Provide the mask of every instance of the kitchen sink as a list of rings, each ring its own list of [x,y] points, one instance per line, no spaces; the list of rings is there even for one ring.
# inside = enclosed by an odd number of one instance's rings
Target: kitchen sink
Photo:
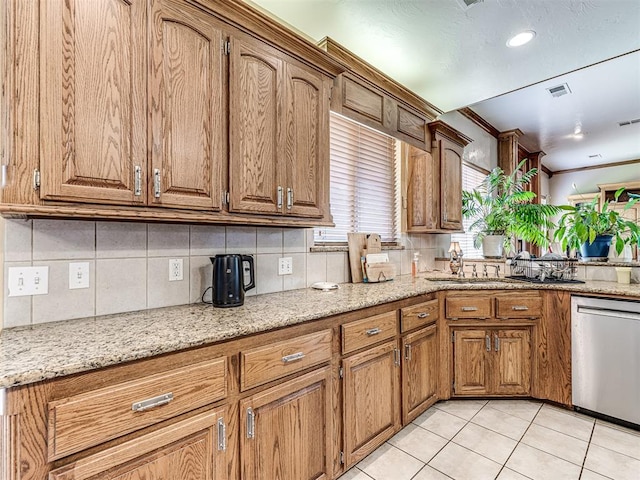
[[[460,284],[473,284],[514,283],[514,281],[509,279],[494,277],[496,278],[479,278],[475,277],[467,278],[460,278],[457,277],[453,278],[424,278],[428,281],[439,285]]]

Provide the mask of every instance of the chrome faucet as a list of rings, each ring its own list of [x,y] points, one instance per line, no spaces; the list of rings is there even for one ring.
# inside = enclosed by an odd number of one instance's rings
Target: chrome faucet
[[[483,277],[488,277],[488,273],[487,269],[488,267],[495,268],[495,277],[499,277],[500,267],[499,265],[489,265],[485,264],[483,267]]]
[[[476,264],[470,264],[472,267],[473,268],[472,273],[472,277],[476,278],[478,277],[477,266]]]
[[[465,278],[464,267],[463,255],[461,251],[458,255],[459,268],[458,273],[458,278]]]

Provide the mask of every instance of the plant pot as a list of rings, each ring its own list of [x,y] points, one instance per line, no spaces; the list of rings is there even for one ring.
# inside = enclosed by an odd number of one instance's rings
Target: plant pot
[[[586,262],[593,261],[599,261],[604,262],[608,261],[608,256],[613,236],[611,235],[598,235],[590,245],[588,241],[582,244],[580,251],[581,252],[582,260]]]
[[[504,235],[486,235],[482,242],[483,257],[495,259],[502,258],[503,256]]]

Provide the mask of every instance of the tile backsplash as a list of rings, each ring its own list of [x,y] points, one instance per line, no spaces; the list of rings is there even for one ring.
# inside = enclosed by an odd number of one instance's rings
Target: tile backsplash
[[[347,252],[309,252],[313,242],[313,230],[238,226],[156,224],[62,220],[38,220],[0,219],[4,226],[2,238],[4,261],[3,324],[4,328],[54,321],[200,302],[203,291],[211,284],[211,256],[224,253],[252,254],[255,260],[256,288],[246,293],[253,295],[307,287],[317,281],[348,282],[350,278]],[[400,274],[409,273],[414,251],[420,252],[420,271],[435,268],[435,257],[442,255],[449,242],[449,235],[404,235],[401,240],[405,249],[388,251]],[[45,295],[9,297],[7,282],[9,267],[49,266],[49,293]],[[69,265],[73,262],[89,262],[89,288],[69,290]],[[183,281],[169,281],[169,259],[183,259]],[[278,259],[283,256],[292,257],[293,275],[277,275]]]

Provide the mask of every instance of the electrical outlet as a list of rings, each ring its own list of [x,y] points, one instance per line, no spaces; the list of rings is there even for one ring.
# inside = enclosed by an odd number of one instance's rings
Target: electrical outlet
[[[278,275],[290,275],[293,273],[292,268],[292,257],[284,257],[279,259],[278,270]]]
[[[183,281],[183,259],[169,259],[169,281]]]
[[[33,295],[41,295],[48,294],[48,273],[49,267],[40,266],[34,267],[10,267],[8,270],[8,279],[9,297]]]
[[[69,263],[69,289],[80,289],[89,288],[89,262],[79,262],[75,263]]]

